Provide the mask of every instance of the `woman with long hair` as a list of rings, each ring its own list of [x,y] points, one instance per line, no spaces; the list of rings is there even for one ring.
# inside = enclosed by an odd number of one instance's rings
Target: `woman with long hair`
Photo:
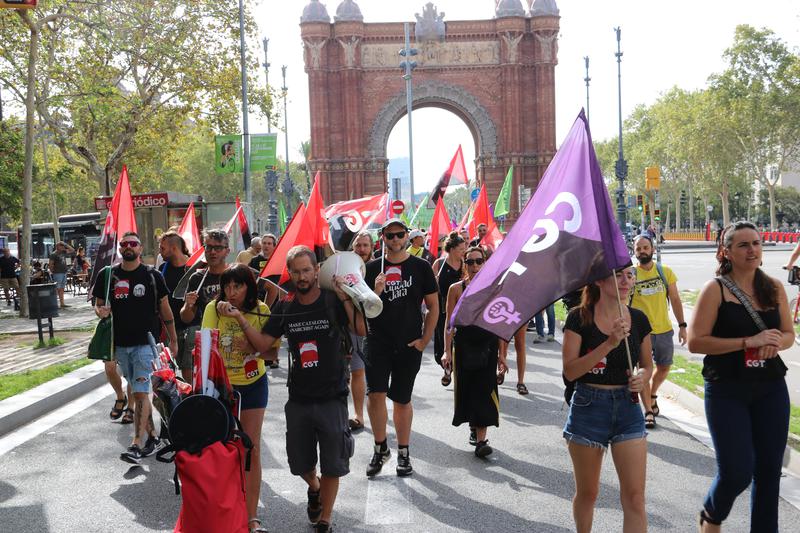
[[[434,261],[432,267],[438,283],[439,291],[439,306],[440,312],[434,335],[434,357],[437,364],[441,366],[442,357],[445,351],[445,339],[444,334],[445,320],[445,308],[448,291],[451,285],[461,280],[462,276],[464,255],[467,248],[466,241],[454,230],[448,236],[445,242],[444,248],[446,255]],[[444,374],[441,379],[441,385],[446,386],[451,383],[451,371],[444,366]]]
[[[241,395],[240,402],[242,428],[253,442],[251,469],[245,473],[247,507],[251,532],[266,531],[257,517],[257,509],[261,486],[260,446],[262,426],[268,399],[268,382],[264,359],[251,357],[258,351],[253,347],[261,338],[261,331],[268,319],[270,312],[268,306],[257,298],[258,290],[254,274],[247,265],[236,263],[226,268],[220,278],[220,292],[215,300],[208,303],[203,316],[202,328],[219,329],[219,352],[223,359],[228,377],[235,391]]]
[[[645,490],[647,447],[644,418],[637,398],[653,369],[649,321],[644,313],[624,305],[634,282],[633,270],[626,268],[584,287],[581,304],[570,311],[565,322],[562,352],[564,377],[576,382],[564,431],[573,465],[576,489],[573,501],[573,513],[578,533],[591,532],[595,502],[598,494],[603,456],[609,445],[619,480],[624,532],[641,532],[647,530],[647,516],[645,510]],[[640,369],[632,374],[631,365]]]
[[[778,532],[778,505],[782,460],[787,441],[790,404],[784,376],[787,368],[777,353],[793,345],[794,333],[786,293],[781,283],[761,271],[762,249],[760,234],[751,222],[738,222],[723,230],[717,255],[717,278],[706,283],[699,296],[688,332],[688,347],[691,352],[706,354],[703,365],[705,384],[705,412],[716,455],[718,470],[706,497],[699,517],[700,531],[719,532],[738,495],[752,484],[751,507],[751,531]]]
[[[502,372],[506,365],[504,354],[499,353],[499,337],[476,326],[466,326],[453,329],[449,321],[458,300],[473,278],[481,269],[486,259],[486,252],[481,247],[472,247],[466,250],[462,280],[449,286],[446,304],[447,327],[445,341],[445,353],[442,359],[442,366],[447,369],[451,368],[455,377],[454,396],[454,415],[452,423],[456,427],[466,422],[470,427],[469,443],[475,447],[474,453],[478,457],[486,457],[493,452],[486,437],[488,426],[499,426],[499,399],[497,390],[496,373],[498,369]]]

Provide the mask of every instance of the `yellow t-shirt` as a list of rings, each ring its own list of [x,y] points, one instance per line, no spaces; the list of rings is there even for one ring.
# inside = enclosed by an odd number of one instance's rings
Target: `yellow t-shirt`
[[[407,250],[408,253],[416,257],[422,257],[423,252],[424,248],[421,247],[419,248],[412,246],[410,246]]]
[[[207,304],[204,313],[202,323],[202,328],[219,329],[219,352],[223,360],[231,384],[239,386],[251,384],[257,380],[266,373],[266,367],[263,359],[257,359],[253,367],[245,370],[244,363],[244,358],[251,353],[246,350],[242,350],[241,346],[248,341],[238,322],[234,318],[218,316],[216,309],[216,299]],[[247,321],[260,332],[267,321],[270,310],[265,303],[259,301],[255,312],[243,314]]]
[[[636,279],[631,306],[644,312],[650,322],[653,334],[659,334],[668,332],[672,330],[672,324],[669,317],[669,304],[667,300],[667,289],[660,277],[655,262],[649,271],[640,266],[636,266]],[[669,286],[677,282],[677,277],[669,267],[662,265],[663,274]]]

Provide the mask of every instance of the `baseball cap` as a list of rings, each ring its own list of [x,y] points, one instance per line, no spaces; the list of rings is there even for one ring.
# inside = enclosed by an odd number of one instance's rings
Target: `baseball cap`
[[[412,240],[418,237],[425,237],[425,232],[421,230],[417,229],[410,231],[409,238],[409,240]]]
[[[393,224],[396,224],[402,226],[405,230],[409,230],[409,229],[405,222],[398,218],[392,218],[387,220],[384,223],[381,227],[381,232],[382,232],[389,226]]]

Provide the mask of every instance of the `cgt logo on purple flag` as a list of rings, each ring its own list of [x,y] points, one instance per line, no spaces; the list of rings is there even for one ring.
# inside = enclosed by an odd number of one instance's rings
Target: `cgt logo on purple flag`
[[[537,190],[508,235],[465,291],[453,312],[452,323],[456,326],[476,325],[508,341],[520,327],[546,306],[570,292],[609,275],[616,269],[630,264],[626,246],[620,230],[615,221],[610,201],[593,147],[584,112],[581,111],[566,139],[546,171]]]

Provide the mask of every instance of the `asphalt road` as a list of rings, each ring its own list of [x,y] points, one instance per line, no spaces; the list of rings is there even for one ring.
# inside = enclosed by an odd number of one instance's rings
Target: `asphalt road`
[[[529,353],[527,384],[532,393],[526,397],[516,394],[514,367],[501,388],[501,427],[490,429],[489,438],[496,451],[488,460],[476,459],[467,443],[467,427],[452,428],[452,386],[445,389],[439,383],[440,374],[428,352],[414,394],[415,415],[411,446],[414,476],[402,479],[394,476],[396,442],[390,429],[393,457],[379,476],[369,481],[363,472],[371,454],[372,437],[368,429],[357,435],[351,474],[343,478],[334,516],[337,531],[381,532],[396,531],[435,532],[462,531],[521,532],[557,532],[574,530],[571,512],[572,468],[561,433],[567,411],[562,400],[560,346],[554,342]],[[12,450],[3,452],[13,435],[0,440],[0,530],[12,532],[135,532],[172,531],[181,500],[173,494],[172,467],[146,458],[142,467],[130,467],[117,458],[130,439],[130,427],[108,422],[107,414],[113,399],[102,391],[73,410],[77,412]],[[713,452],[663,417],[649,438],[647,505],[651,531],[695,531],[695,518],[715,470]],[[270,400],[264,428],[262,501],[265,524],[272,532],[311,531],[305,517],[305,483],[289,473],[285,454],[283,405],[286,399],[285,374],[283,367],[270,376]],[[618,484],[610,455],[605,456],[594,531],[621,531],[622,516],[618,496]],[[726,525],[726,532],[749,531],[749,493],[741,494]],[[781,499],[780,506],[781,531],[793,531],[800,520],[800,510]]]
[[[665,249],[662,253],[662,263],[673,269],[678,277],[678,289],[683,290],[699,290],[712,278],[717,267],[715,256],[715,250],[710,248],[681,248],[677,249]],[[791,244],[780,244],[773,246],[765,246],[762,258],[763,262],[762,269],[769,275],[783,281],[789,300],[798,295],[798,287],[786,284],[788,273],[781,267],[787,262],[793,248]],[[800,347],[796,344],[780,354],[789,369],[786,377],[791,400],[794,405],[800,405]],[[696,360],[702,360],[703,354],[690,354],[687,350],[676,345],[676,352]],[[687,323],[691,316],[691,309],[686,308]]]

